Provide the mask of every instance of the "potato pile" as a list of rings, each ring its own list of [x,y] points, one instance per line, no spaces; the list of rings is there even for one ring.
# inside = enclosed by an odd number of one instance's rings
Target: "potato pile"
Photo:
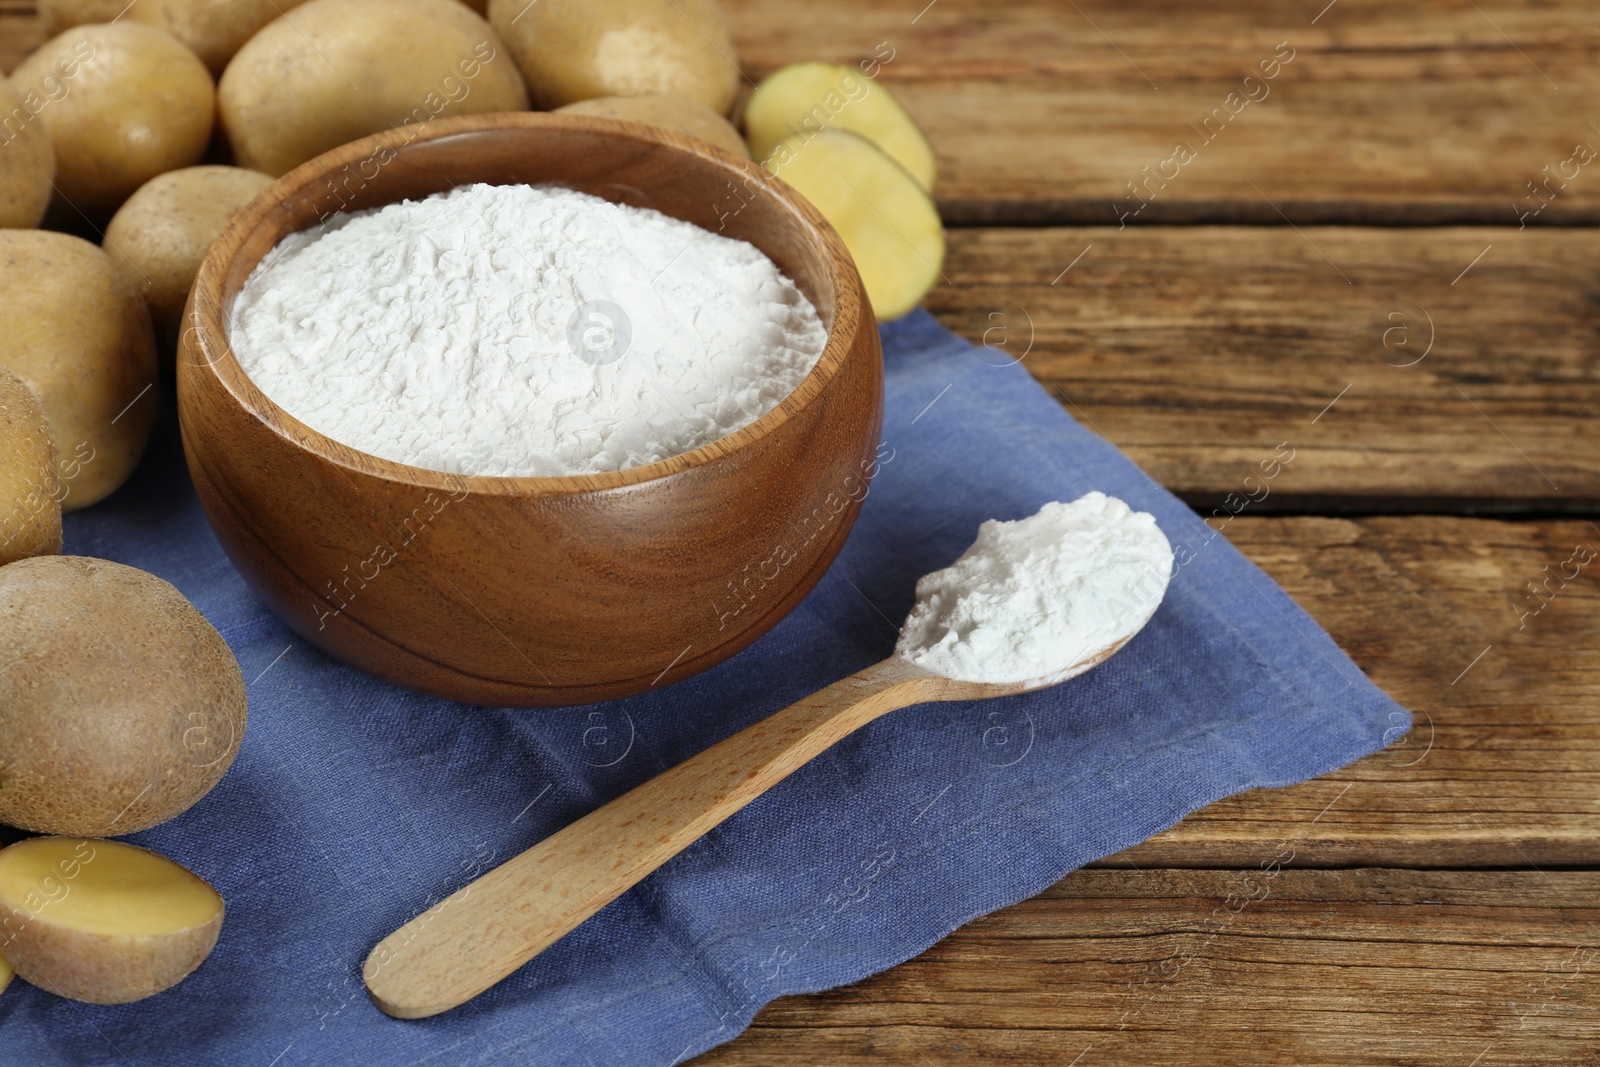
[[[216,942],[222,919],[222,901],[204,881],[168,860],[136,848],[96,838],[137,832],[170,820],[192,807],[218,783],[236,757],[246,725],[246,692],[239,667],[223,638],[174,587],[148,573],[116,563],[83,557],[39,555],[0,566],[0,640],[12,662],[0,676],[0,823],[53,836],[27,839],[0,851],[0,957],[27,982],[74,999],[107,1004],[136,1000],[171,987],[201,964]]]

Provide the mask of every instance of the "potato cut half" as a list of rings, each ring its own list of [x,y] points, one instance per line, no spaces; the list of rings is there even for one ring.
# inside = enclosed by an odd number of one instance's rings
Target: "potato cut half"
[[[869,140],[851,132],[828,128],[814,134],[804,134],[779,142],[763,166],[797,190],[823,214],[843,238],[865,286],[876,317],[883,322],[910,312],[939,278],[945,249],[944,231],[934,202],[910,175]]]
[[[3,993],[10,984],[14,975],[10,966],[4,958],[0,956],[0,993]]]
[[[71,999],[99,1004],[118,1004],[138,1000],[170,988],[192,973],[209,955],[217,941],[224,915],[223,900],[209,884],[179,865],[152,852],[116,842],[58,837],[26,839],[0,851],[0,950],[20,977],[43,989]]]
[[[869,139],[899,164],[926,190],[932,190],[936,174],[934,151],[916,123],[886,87],[854,69],[822,62],[804,62],[782,68],[765,79],[747,101],[743,118],[747,139],[755,159],[765,160],[780,142],[825,128],[847,129]]]

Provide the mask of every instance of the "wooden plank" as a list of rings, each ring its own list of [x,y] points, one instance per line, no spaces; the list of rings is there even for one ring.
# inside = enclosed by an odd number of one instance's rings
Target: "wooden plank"
[[[1161,482],[1204,510],[1218,507],[1282,441],[1294,449],[1294,459],[1253,510],[1594,511],[1600,491],[1600,381],[1595,362],[1600,266],[1592,230],[1155,227],[1132,229],[953,230],[944,277],[926,303],[949,328],[991,348],[995,363],[1018,357],[1071,411],[1117,444]]]
[[[32,11],[32,3],[20,4],[8,1],[0,4],[0,71],[9,74],[44,38],[41,24]]]
[[[926,128],[942,163],[937,200],[951,224],[1008,223],[1116,225],[1120,213],[1137,207],[1127,183],[1143,183],[1185,140],[1195,158],[1166,168],[1172,179],[1142,187],[1149,204],[1132,219],[1134,225],[1168,222],[1344,222],[1518,226],[1519,213],[1541,206],[1533,225],[1600,222],[1600,165],[1567,164],[1578,141],[1600,150],[1600,135],[1585,108],[1600,89],[1600,33],[1584,0],[1504,0],[1468,6],[1446,0],[1397,6],[1380,0],[1341,0],[1312,22],[1320,3],[1247,2],[1200,9],[1177,0],[1131,4],[1092,0],[1070,5],[1044,0],[995,5],[976,0],[862,4],[849,0],[817,0],[798,9],[788,0],[727,0],[743,67],[753,81],[785,63],[817,57],[853,64],[893,52],[879,74]],[[9,72],[42,37],[28,4],[10,0],[0,7],[0,68]],[[1249,88],[1259,99],[1231,112],[1228,97],[1282,42],[1295,54],[1273,79]],[[1525,185],[1565,168],[1537,198]]]
[[[1297,222],[1478,223],[1515,226],[1528,182],[1569,159],[1577,141],[1600,149],[1590,105],[1600,87],[1600,27],[1584,0],[1391,3],[1381,0],[1192,4],[1177,0],[984,3],[980,0],[914,0],[874,4],[829,0],[806,4],[803,18],[787,0],[728,0],[745,69],[755,79],[781,64],[816,57],[857,64],[886,42],[894,57],[879,74],[926,129],[942,163],[937,196],[946,218],[957,223],[1116,223],[1120,212],[1138,207],[1127,189],[1188,143],[1194,157],[1167,165],[1168,182],[1151,185],[1137,222],[1283,222],[1279,210]],[[1537,222],[1600,221],[1600,165],[1571,165]],[[1293,57],[1270,81],[1243,84],[1282,44]]]
[[[1416,727],[1404,743],[1323,778],[1286,789],[1255,791],[1216,803],[1106,864],[1173,867],[1254,866],[1283,843],[1296,852],[1295,866],[1527,867],[1600,865],[1600,529],[1588,521],[1510,523],[1445,517],[1330,519],[1241,517],[1226,525],[1224,533],[1296,598],[1378,684],[1415,713]]]
[[[1151,1063],[1402,1064],[1465,1067],[1592,1063],[1600,1036],[1600,873],[1279,869],[1269,876],[1253,865],[1249,872],[1079,871],[1046,893],[963,928],[918,958],[849,988],[777,1001],[760,1013],[746,1035],[693,1061],[704,1067],[968,1063],[1094,1067]]]

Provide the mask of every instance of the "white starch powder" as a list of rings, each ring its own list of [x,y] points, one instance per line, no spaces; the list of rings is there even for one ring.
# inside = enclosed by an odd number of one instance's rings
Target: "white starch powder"
[[[458,473],[515,476],[587,474],[639,466],[693,450],[749,424],[778,405],[810,373],[826,343],[827,331],[810,302],[770,259],[751,245],[663,215],[562,188],[482,185],[351,214],[287,238],[251,273],[233,305],[229,341],[244,370],[266,395],[306,425],[357,450],[410,465]]]
[[[1140,630],[1164,596],[1174,558],[1170,544],[1149,513],[1134,512],[1121,501],[1093,491],[1072,503],[1048,503],[1031,518],[1007,522],[991,520],[982,524],[974,544],[950,567],[928,574],[916,583],[917,600],[902,628],[896,651],[901,657],[933,673],[960,680],[991,683],[1054,682],[1070,677],[1080,663]]]

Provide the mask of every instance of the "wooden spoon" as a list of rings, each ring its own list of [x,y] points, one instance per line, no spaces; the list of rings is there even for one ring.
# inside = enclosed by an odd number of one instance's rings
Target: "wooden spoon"
[[[935,675],[896,655],[833,684],[726,739],[581,818],[437,904],[377,944],[365,963],[364,979],[373,1001],[384,1012],[396,1018],[424,1018],[455,1008],[494,985],[728,818],[839,740],[888,712],[917,703],[984,699],[1021,693],[1059,683],[1104,661],[1127,642],[1130,632],[1099,652],[1047,678],[1013,684],[963,682]]]

